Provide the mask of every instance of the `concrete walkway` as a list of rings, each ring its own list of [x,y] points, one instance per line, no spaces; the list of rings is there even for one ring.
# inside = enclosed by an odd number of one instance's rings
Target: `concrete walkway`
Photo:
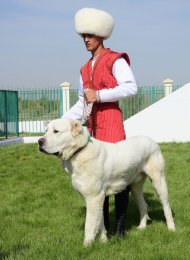
[[[5,146],[13,144],[31,143],[37,143],[39,138],[41,137],[39,136],[36,136],[32,137],[19,137],[11,138],[0,140],[0,146]]]
[[[190,142],[190,83],[188,83],[171,94],[135,115],[124,122],[125,129],[127,138],[138,135],[143,135],[151,137],[154,140],[158,142]]]

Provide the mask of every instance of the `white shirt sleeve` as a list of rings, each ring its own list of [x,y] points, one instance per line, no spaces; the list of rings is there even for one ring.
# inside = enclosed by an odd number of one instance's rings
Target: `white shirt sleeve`
[[[80,80],[78,96],[78,100],[74,106],[72,106],[67,112],[66,111],[62,117],[63,118],[68,118],[72,119],[81,120],[83,116],[84,100],[84,95],[83,84],[81,74],[80,76]]]
[[[114,64],[112,70],[113,75],[116,79],[118,84],[115,88],[103,89],[99,91],[98,95],[100,99],[100,102],[109,102],[118,101],[124,99],[129,96],[135,95],[137,92],[137,87],[135,79],[133,74],[130,68],[125,59],[121,57],[121,58],[117,59]],[[62,117],[63,118],[68,118],[80,120],[83,118],[84,104],[84,91],[82,77],[80,74],[80,80],[79,89],[78,100],[74,106],[65,113]]]
[[[98,95],[100,99],[100,102],[107,102],[118,101],[124,99],[129,96],[133,96],[133,95],[137,94],[137,87],[135,79],[131,69],[125,59],[121,57],[122,58],[117,59],[114,64],[112,70],[113,75],[117,81],[118,85],[115,88],[103,89],[99,91]]]

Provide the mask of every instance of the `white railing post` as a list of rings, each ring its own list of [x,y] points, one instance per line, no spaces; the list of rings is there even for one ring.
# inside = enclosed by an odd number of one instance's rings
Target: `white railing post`
[[[165,96],[167,96],[172,93],[173,89],[173,80],[171,79],[165,79],[163,82],[163,83],[165,87]]]
[[[64,113],[70,109],[70,94],[69,96],[70,88],[71,84],[68,82],[63,82],[62,84],[61,82],[61,86],[60,84],[62,91],[62,100],[63,112],[63,116],[64,114]]]

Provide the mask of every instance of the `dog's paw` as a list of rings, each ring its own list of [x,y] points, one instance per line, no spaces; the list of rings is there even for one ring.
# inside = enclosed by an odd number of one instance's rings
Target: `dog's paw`
[[[100,241],[104,243],[108,242],[108,239],[106,234],[102,234],[100,237]]]
[[[90,246],[91,245],[93,241],[91,240],[84,240],[83,246],[84,245],[86,247]]]
[[[140,224],[138,227],[137,225],[137,229],[142,230],[146,228],[146,224],[142,223],[144,224]]]
[[[168,223],[168,229],[171,231],[175,232],[176,228],[174,223],[170,223],[169,225]]]

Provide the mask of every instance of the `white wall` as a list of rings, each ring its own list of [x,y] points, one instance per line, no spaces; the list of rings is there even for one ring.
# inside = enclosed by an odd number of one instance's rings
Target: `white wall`
[[[154,140],[158,142],[186,142],[190,141],[190,83],[188,83],[171,94],[135,115],[124,122],[125,129],[127,138],[138,135],[143,135],[151,137]]]
[[[44,125],[44,121],[22,121],[24,122],[19,122],[19,133],[31,133],[29,132],[34,133],[45,133]]]

